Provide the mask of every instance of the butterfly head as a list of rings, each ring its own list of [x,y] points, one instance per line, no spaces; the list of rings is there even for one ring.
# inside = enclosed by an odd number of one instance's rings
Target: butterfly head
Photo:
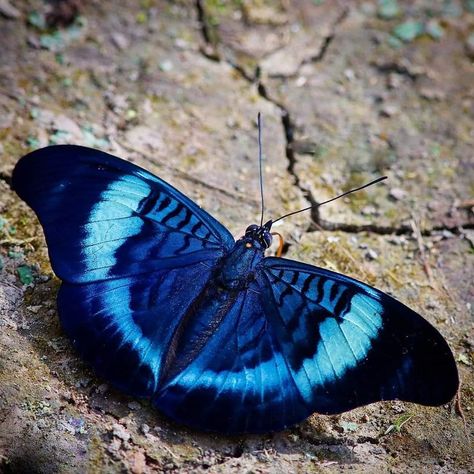
[[[272,221],[269,221],[263,225],[259,225],[255,224],[249,225],[246,230],[243,238],[246,242],[246,246],[251,249],[255,243],[263,248],[264,250],[270,247],[272,243],[272,236],[270,230],[272,225]]]

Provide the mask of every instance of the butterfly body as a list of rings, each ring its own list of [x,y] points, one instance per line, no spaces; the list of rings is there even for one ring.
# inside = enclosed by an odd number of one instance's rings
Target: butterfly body
[[[245,236],[237,241],[233,249],[224,257],[220,267],[216,275],[216,282],[225,288],[231,290],[231,289],[242,290],[248,288],[250,283],[255,279],[255,270],[262,261],[264,257],[264,253],[265,249],[259,240],[251,236]]]
[[[365,284],[339,274],[291,260],[265,256],[266,249],[271,245],[271,223],[250,226],[237,242],[223,226],[184,195],[154,175],[130,163],[97,150],[74,146],[55,146],[38,150],[21,159],[13,172],[13,189],[35,210],[43,226],[54,271],[63,282],[58,297],[58,310],[62,326],[80,355],[90,363],[97,373],[128,394],[149,398],[158,409],[179,422],[205,430],[225,432],[265,432],[279,430],[303,420],[312,413],[338,413],[379,400],[398,399],[436,406],[450,400],[458,388],[456,365],[448,345],[436,329],[415,312],[389,296]]]

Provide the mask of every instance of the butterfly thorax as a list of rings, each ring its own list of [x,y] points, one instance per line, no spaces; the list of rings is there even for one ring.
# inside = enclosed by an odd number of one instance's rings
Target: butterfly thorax
[[[235,245],[231,252],[225,256],[221,262],[217,277],[223,288],[230,290],[245,290],[255,278],[255,269],[264,257],[264,253],[271,243],[271,236],[265,227],[253,225],[248,227],[245,235],[235,243]]]

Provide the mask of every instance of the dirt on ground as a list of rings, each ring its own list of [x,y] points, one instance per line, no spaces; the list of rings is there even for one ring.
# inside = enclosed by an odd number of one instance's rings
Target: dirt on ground
[[[0,0],[0,471],[8,473],[157,472],[261,473],[338,472],[473,472],[474,382],[474,285],[474,4],[472,0],[363,1],[295,0],[153,0],[106,2],[92,0],[56,2]],[[322,201],[385,173],[389,178],[385,183],[284,222],[275,229],[286,237],[285,256],[348,274],[391,294],[426,317],[447,339],[455,355],[462,383],[457,401],[435,409],[402,402],[377,403],[336,416],[314,415],[301,424],[280,433],[232,437],[200,433],[172,423],[145,401],[126,397],[95,376],[73,351],[58,322],[55,299],[60,283],[51,270],[42,231],[33,213],[9,187],[15,161],[30,150],[60,142],[96,147],[135,162],[173,184],[215,216],[238,237],[249,224],[258,220],[259,204],[256,115],[263,113],[265,196],[269,218]]]

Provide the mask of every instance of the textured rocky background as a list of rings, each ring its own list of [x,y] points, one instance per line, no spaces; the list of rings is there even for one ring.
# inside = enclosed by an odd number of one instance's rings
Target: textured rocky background
[[[472,446],[474,383],[473,370],[474,188],[474,1],[434,1],[212,0],[72,1],[59,9],[38,0],[0,2],[0,471],[33,473],[106,472],[264,472],[467,472],[473,467]],[[425,408],[405,403],[379,403],[338,416],[315,416],[288,431],[265,436],[223,437],[194,432],[171,423],[144,402],[125,397],[94,376],[76,356],[61,331],[55,311],[55,295],[59,285],[50,268],[42,232],[32,212],[8,188],[13,163],[29,150],[53,143],[83,144],[107,150],[144,166],[183,190],[238,235],[258,214],[257,148],[255,120],[258,110],[264,115],[265,181],[269,217],[320,201],[384,173],[389,182],[304,215],[289,219],[276,230],[286,235],[288,256],[343,272],[385,290],[420,312],[444,334],[453,349],[463,382],[458,402],[439,408]]]

